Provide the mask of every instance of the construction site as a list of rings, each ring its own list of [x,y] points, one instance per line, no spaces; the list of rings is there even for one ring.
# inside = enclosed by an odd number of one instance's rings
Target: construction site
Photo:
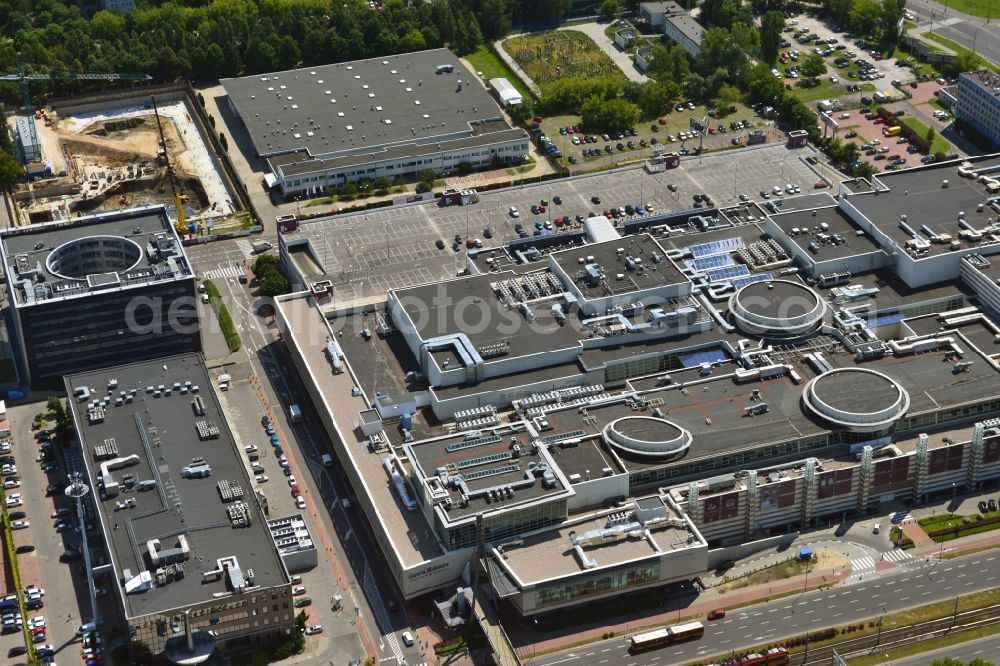
[[[91,213],[152,204],[165,204],[173,220],[177,221],[176,202],[181,204],[187,230],[194,235],[210,234],[241,224],[233,215],[237,208],[216,161],[184,98],[162,99],[155,106],[149,97],[121,107],[122,99],[103,108],[93,104],[81,107],[65,106],[35,109],[31,118],[21,116],[8,119],[26,154],[29,143],[38,159],[27,161],[28,180],[13,192],[17,227],[61,220]],[[33,119],[34,131],[28,126]]]

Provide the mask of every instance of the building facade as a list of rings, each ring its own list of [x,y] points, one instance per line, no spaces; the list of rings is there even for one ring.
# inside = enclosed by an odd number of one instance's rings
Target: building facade
[[[956,118],[967,123],[990,142],[992,149],[1000,149],[1000,75],[990,70],[984,69],[960,74],[957,95],[957,103],[954,108]]]

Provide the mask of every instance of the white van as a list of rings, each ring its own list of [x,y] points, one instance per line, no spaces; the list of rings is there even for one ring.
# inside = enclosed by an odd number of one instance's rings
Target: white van
[[[323,454],[321,458],[322,463],[326,467],[333,467],[334,462],[331,455],[327,454]]]

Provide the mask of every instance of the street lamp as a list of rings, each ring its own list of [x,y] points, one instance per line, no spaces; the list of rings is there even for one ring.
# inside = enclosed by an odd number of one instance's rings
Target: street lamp
[[[881,610],[881,614],[879,618],[878,629],[876,641],[876,647],[880,644],[881,635],[883,627],[884,618],[886,614],[886,610],[884,605]]]

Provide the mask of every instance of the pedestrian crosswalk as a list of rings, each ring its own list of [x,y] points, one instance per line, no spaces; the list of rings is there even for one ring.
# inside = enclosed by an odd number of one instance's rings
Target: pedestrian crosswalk
[[[913,556],[906,550],[891,550],[883,553],[883,558],[887,561],[900,563],[912,560],[914,560]]]
[[[243,239],[239,239],[241,240],[236,241],[236,245],[243,255],[246,260],[252,257],[253,251],[252,246],[250,241]]]
[[[208,279],[236,278],[244,274],[242,269],[240,267],[229,265],[231,266],[224,266],[217,269],[213,269],[205,272],[204,277]]]
[[[851,560],[851,564],[852,570],[856,573],[861,573],[869,570],[873,570],[877,567],[875,561],[872,557],[867,556],[863,557],[857,558]]]
[[[381,597],[375,578],[366,560],[362,580],[362,585],[370,607],[380,631],[384,636],[385,640],[398,662],[404,661],[404,655],[401,649]]]

